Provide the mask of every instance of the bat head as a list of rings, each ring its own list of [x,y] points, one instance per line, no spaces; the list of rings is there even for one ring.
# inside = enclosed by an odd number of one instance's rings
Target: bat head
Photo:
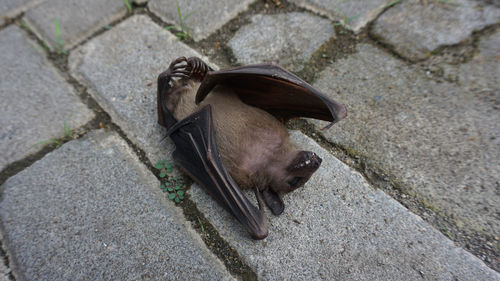
[[[313,152],[309,151],[298,151],[292,154],[294,155],[285,164],[285,168],[279,173],[280,175],[274,177],[270,185],[272,190],[276,192],[289,192],[303,186],[309,179],[312,175],[319,167],[322,161],[322,160],[318,155]]]

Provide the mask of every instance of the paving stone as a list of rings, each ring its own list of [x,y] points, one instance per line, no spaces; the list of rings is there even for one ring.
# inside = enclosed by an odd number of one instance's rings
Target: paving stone
[[[488,5],[481,1],[465,0],[454,0],[453,2],[441,3],[437,1],[428,1],[426,6],[423,1],[417,0],[408,0],[394,6],[379,17],[375,22],[372,31],[372,35],[380,39],[381,42],[391,45],[397,53],[411,60],[418,60],[425,59],[433,51],[442,46],[457,44],[471,35],[473,31],[481,29],[489,25],[499,22],[500,18],[500,8],[493,5]]]
[[[0,3],[0,25],[6,23],[6,19],[8,18],[12,18],[17,16],[26,10],[30,7],[34,5],[41,0],[2,0]]]
[[[91,94],[133,142],[145,151],[147,157],[154,163],[159,160],[171,161],[171,152],[173,148],[173,144],[169,138],[161,142],[166,132],[157,122],[156,91],[157,76],[168,68],[171,61],[180,56],[202,56],[182,43],[174,36],[151,21],[148,17],[139,15],[130,18],[116,26],[111,30],[95,38],[72,52],[69,58],[70,71],[79,80],[88,87]]]
[[[166,22],[180,26],[181,24],[177,7],[178,5],[183,19],[183,23],[188,30],[190,35],[196,42],[206,38],[234,18],[240,13],[246,10],[251,3],[255,2],[255,0],[242,0],[238,1],[224,0],[192,0],[188,1],[166,0],[151,0],[148,4],[149,10]]]
[[[471,254],[457,247],[443,235],[381,191],[372,189],[358,172],[354,171],[299,132],[292,132],[292,139],[304,149],[314,151],[323,159],[322,165],[304,187],[284,196],[285,210],[281,216],[276,217],[267,212],[270,224],[270,234],[265,240],[259,241],[251,240],[241,225],[198,186],[191,187],[192,199],[196,201],[198,208],[208,217],[219,232],[263,280],[450,280],[500,280],[500,276]],[[248,198],[253,198],[252,194],[247,192]]]
[[[237,59],[239,63],[246,64],[260,63],[264,61],[273,61],[278,63],[284,67],[293,71],[298,71],[302,69],[307,61],[316,50],[324,43],[334,36],[334,32],[333,27],[329,21],[319,17],[304,13],[292,12],[293,13],[270,15],[256,15],[251,18],[252,23],[241,28],[228,43]]]
[[[389,3],[394,2],[390,0],[373,0],[369,1],[359,0],[352,0],[348,1],[342,0],[291,0],[292,3],[326,16],[335,21],[339,21],[355,32],[358,32],[379,15]]]
[[[60,29],[60,38],[64,49],[70,48],[77,44],[104,26],[124,16],[127,12],[126,7],[122,1],[116,1],[88,0],[84,1],[78,0],[45,0],[27,11],[24,18],[34,32],[48,44],[51,48],[56,49],[61,47],[58,38],[56,28],[56,19],[59,23]]]
[[[459,66],[457,75],[458,75],[457,79],[460,85],[470,88],[475,88],[481,90],[496,90],[496,101],[500,102],[500,42],[500,30],[497,30],[496,32],[487,36],[479,41],[478,48],[478,52],[470,62]]]
[[[0,119],[0,171],[9,164],[39,150],[41,146],[34,144],[54,138],[63,137],[65,124],[70,128],[76,128],[85,124],[93,118],[94,114],[79,100],[71,86],[59,75],[57,71],[45,57],[39,46],[27,38],[25,34],[17,27],[13,25],[0,31],[0,66]]]
[[[200,238],[183,218],[181,210],[165,197],[158,188],[159,182],[154,176],[138,159],[130,147],[117,134],[98,131],[91,133],[83,139],[69,142],[8,180],[2,186],[3,193],[0,208],[2,228],[12,267],[17,280],[151,280],[227,280],[231,278],[222,265],[206,248]]]
[[[439,213],[448,217],[464,230],[471,230],[495,237],[500,235],[500,195],[497,190],[500,176],[500,111],[498,105],[498,93],[496,98],[447,83],[439,83],[426,78],[423,74],[370,45],[359,44],[357,53],[337,62],[322,72],[314,85],[323,92],[347,105],[348,117],[323,133],[329,140],[355,154],[366,157],[368,166],[380,168],[404,184],[400,187],[405,191],[416,196]],[[320,128],[323,122],[315,122]]]

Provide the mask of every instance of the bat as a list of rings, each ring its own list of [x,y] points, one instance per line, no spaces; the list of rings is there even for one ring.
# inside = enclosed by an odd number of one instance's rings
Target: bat
[[[284,204],[279,194],[292,191],[304,185],[321,164],[322,159],[313,152],[299,150],[290,140],[284,123],[291,118],[302,117],[314,118],[331,122],[326,129],[347,115],[345,106],[327,97],[293,74],[273,63],[257,64],[215,71],[198,57],[180,57],[173,61],[165,72],[159,74],[157,82],[157,103],[158,123],[167,129],[167,134],[173,141],[176,148],[173,154],[174,160],[185,172],[209,192],[213,198],[245,227],[253,239],[262,239],[268,236],[268,222],[263,209],[264,201],[274,215],[280,215],[284,209]],[[251,203],[240,189],[253,189],[258,202],[258,208]]]

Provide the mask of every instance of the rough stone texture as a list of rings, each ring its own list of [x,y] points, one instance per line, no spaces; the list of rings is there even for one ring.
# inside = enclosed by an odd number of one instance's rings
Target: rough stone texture
[[[0,257],[0,281],[7,281],[9,280],[10,268],[7,267],[6,262],[6,256],[5,258],[2,254]],[[0,241],[3,241],[3,237],[0,231]],[[4,250],[6,249],[1,249]],[[3,242],[2,243],[3,245]]]
[[[498,30],[494,33],[487,36],[479,41],[478,50],[476,54],[471,61],[459,67],[458,72],[457,79],[460,85],[474,89],[484,90],[488,89],[497,91],[496,97],[492,97],[498,102],[500,102],[500,30]]]
[[[60,39],[62,40],[64,49],[70,48],[78,43],[107,24],[118,19],[126,14],[127,10],[123,2],[118,0],[111,1],[93,0],[88,0],[84,1],[78,0],[46,0],[28,10],[25,16],[26,21],[35,33],[47,43],[53,49],[60,48],[57,37],[55,20],[58,20],[60,27]]]
[[[432,51],[442,46],[456,44],[470,36],[474,30],[479,30],[488,25],[496,23],[500,20],[500,7],[496,7],[492,5],[487,5],[480,1],[468,0],[455,0],[450,3],[440,3],[436,1],[427,1],[427,7],[421,0],[408,0],[396,5],[388,10],[377,19],[372,30],[372,34],[378,38],[384,43],[391,45],[397,53],[411,60],[418,60],[426,58]]]
[[[359,44],[357,53],[337,62],[323,71],[314,85],[323,92],[347,105],[348,117],[323,133],[329,140],[358,155],[367,157],[367,165],[381,168],[401,182],[404,191],[414,194],[443,215],[447,216],[463,229],[479,231],[494,236],[500,236],[500,195],[497,190],[500,179],[500,112],[498,106],[498,96],[491,97],[446,83],[439,83],[429,80],[421,73],[412,69],[385,53],[369,45]],[[321,121],[316,123],[319,127],[324,125]]]
[[[223,0],[192,0],[188,1],[166,0],[151,0],[148,4],[149,9],[163,20],[170,23],[180,26],[181,23],[177,9],[178,4],[184,24],[187,28],[191,37],[196,41],[204,39],[242,12],[246,10],[251,3],[255,2],[255,0],[243,0],[239,1]]]
[[[174,36],[157,25],[145,16],[134,16],[107,32],[88,42],[71,53],[69,60],[71,73],[90,88],[90,93],[110,115],[113,121],[120,126],[130,139],[145,151],[147,157],[154,163],[159,160],[171,160],[170,156],[173,146],[170,139],[160,142],[164,138],[165,130],[157,124],[156,90],[157,76],[168,68],[171,61],[180,56],[200,56],[199,54],[182,43]]]
[[[270,222],[270,234],[264,241],[252,241],[241,225],[198,186],[193,187],[190,191],[200,210],[208,217],[219,232],[238,252],[242,258],[252,267],[263,280],[449,280],[500,280],[500,276],[471,254],[457,247],[436,230],[381,191],[371,189],[362,176],[335,158],[311,140],[300,133],[294,131],[291,138],[304,149],[314,151],[323,158],[322,166],[304,187],[284,196],[285,212],[278,217],[268,214]]]
[[[342,0],[291,0],[291,2],[320,14],[324,15],[335,21],[339,21],[355,32],[359,32],[363,28],[380,14],[388,4],[392,2],[391,0],[372,0],[368,1],[364,0],[352,0],[348,1]]]
[[[6,18],[10,18],[18,16],[21,13],[37,3],[42,0],[2,0],[0,3],[0,25],[4,24]]]
[[[56,69],[50,64],[39,49],[40,47],[26,37],[24,33],[16,26],[10,26],[0,31],[0,86],[0,172],[7,165],[37,151],[42,145],[34,146],[36,143],[54,138],[62,137],[64,133],[63,127],[65,123],[71,128],[76,128],[85,124],[93,118],[94,114],[83,104],[79,100],[72,89],[58,73]]]
[[[252,17],[252,23],[241,28],[228,43],[237,59],[239,63],[246,64],[260,63],[264,61],[273,61],[288,69],[295,71],[301,70],[304,66],[304,64],[320,46],[334,36],[334,32],[333,27],[329,21],[316,16],[303,13],[291,12],[293,13],[270,15],[256,15]]]
[[[181,211],[158,190],[159,182],[149,170],[141,163],[126,143],[115,133],[105,133],[101,131],[92,133],[83,140],[71,141],[5,182],[2,186],[3,193],[0,205],[0,213],[6,246],[11,259],[11,265],[18,280],[168,280],[223,280],[231,279],[221,263],[207,250],[199,237],[184,220]]]

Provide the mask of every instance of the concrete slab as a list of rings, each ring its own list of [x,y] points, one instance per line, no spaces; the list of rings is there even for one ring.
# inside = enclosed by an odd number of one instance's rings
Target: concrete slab
[[[180,15],[183,19],[182,22],[187,28],[190,35],[196,42],[206,38],[232,19],[242,12],[246,10],[251,3],[255,2],[255,0],[243,0],[239,1],[223,0],[192,0],[188,1],[166,0],[151,0],[148,4],[149,10],[166,22],[180,26],[181,24],[177,7],[178,4]]]
[[[122,1],[112,1],[90,0],[83,1],[79,0],[46,0],[31,8],[27,11],[24,18],[32,30],[50,46],[54,50],[61,48],[67,49],[72,47],[80,42],[107,24],[116,20],[122,17],[127,13],[127,9]],[[60,36],[57,35],[56,20],[58,21],[60,29]]]
[[[494,98],[482,97],[481,93],[467,90],[446,82],[440,83],[427,79],[423,73],[411,68],[371,45],[358,44],[356,54],[336,62],[321,73],[314,85],[324,93],[347,105],[348,117],[323,133],[329,140],[360,156],[365,157],[368,165],[382,169],[402,184],[403,191],[416,196],[436,211],[454,221],[457,226],[466,232],[470,230],[495,237],[500,235],[500,195],[497,190],[500,177],[500,111]],[[325,123],[315,122],[319,129]]]
[[[385,7],[393,1],[389,0],[373,0],[369,1],[359,0],[352,0],[348,1],[342,0],[292,0],[289,1],[297,5],[313,11],[319,14],[324,15],[334,21],[338,21],[344,24],[348,28],[356,32],[358,32],[379,15],[383,11]]]
[[[381,191],[372,189],[359,173],[355,172],[320,147],[315,142],[298,132],[292,132],[292,139],[304,149],[314,151],[323,158],[322,166],[304,187],[284,196],[285,212],[277,218],[267,212],[270,222],[270,234],[264,241],[252,241],[239,223],[218,205],[198,186],[193,187],[190,191],[200,210],[208,217],[219,232],[238,252],[241,258],[250,265],[263,280],[438,280],[500,280],[500,275],[469,253],[459,248],[419,217],[411,213],[397,202]]]
[[[89,91],[96,100],[110,115],[113,121],[118,124],[131,140],[145,151],[146,155],[153,164],[160,160],[166,160],[170,161],[173,144],[170,139],[160,142],[166,131],[157,124],[156,91],[157,76],[168,68],[171,61],[180,56],[201,56],[198,53],[179,41],[175,36],[160,27],[147,17],[139,15],[130,18],[116,26],[111,30],[95,38],[72,52],[69,58],[70,72],[81,82],[89,87]]]
[[[381,42],[391,45],[398,54],[411,60],[421,60],[429,56],[431,52],[442,46],[457,44],[471,35],[474,31],[499,22],[500,18],[500,7],[485,4],[485,2],[469,0],[437,1],[408,0],[396,5],[388,10],[376,20],[371,31],[372,35],[379,38]]]
[[[237,59],[240,64],[251,64],[272,61],[276,62],[285,68],[295,71],[300,71],[311,56],[321,45],[325,43],[332,37],[334,37],[334,30],[332,24],[327,20],[319,17],[304,13],[292,12],[293,13],[269,15],[256,15],[251,18],[252,23],[242,27],[228,43]]]
[[[39,150],[43,146],[34,144],[51,139],[63,137],[65,125],[72,129],[80,127],[92,119],[94,115],[79,99],[70,85],[63,79],[52,65],[45,57],[39,46],[26,37],[23,31],[16,26],[12,25],[0,31],[0,66],[0,123],[0,171],[9,164]]]
[[[8,18],[12,18],[17,16],[31,7],[41,1],[42,0],[4,0],[0,2],[0,25],[6,24],[5,23]]]
[[[83,139],[69,142],[8,180],[2,186],[3,193],[0,205],[0,214],[5,244],[9,254],[12,268],[17,280],[166,280],[225,280],[232,279],[223,266],[205,247],[200,238],[183,218],[182,212],[158,190],[159,181],[138,159],[130,147],[117,134],[99,131],[91,133]]]

